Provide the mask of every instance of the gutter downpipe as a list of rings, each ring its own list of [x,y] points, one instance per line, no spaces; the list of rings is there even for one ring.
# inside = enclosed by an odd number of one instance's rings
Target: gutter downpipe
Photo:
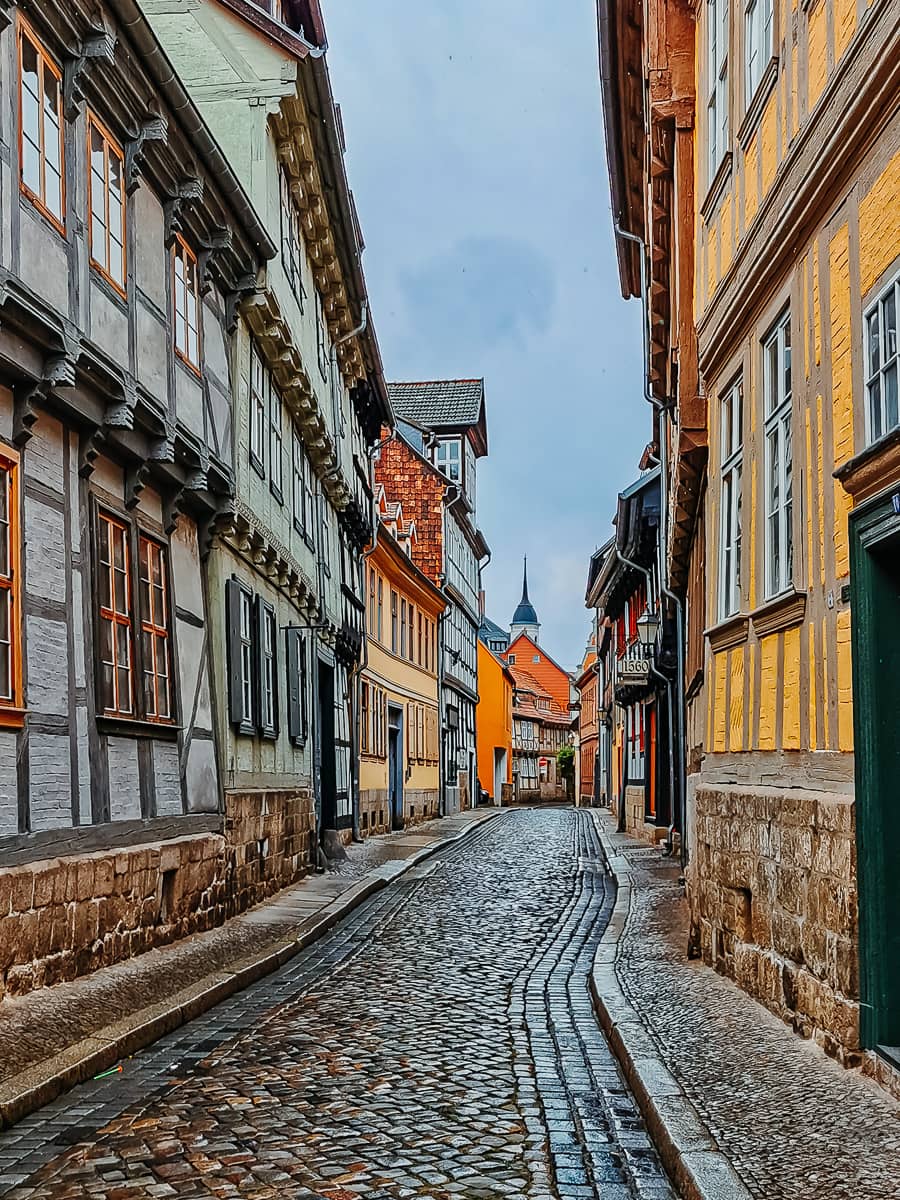
[[[660,589],[662,594],[673,603],[676,611],[676,683],[678,688],[677,723],[678,752],[677,757],[676,799],[677,821],[673,812],[673,822],[669,829],[669,845],[672,846],[675,828],[680,824],[681,843],[680,860],[683,869],[687,861],[686,792],[686,755],[684,722],[685,660],[684,637],[684,608],[681,599],[669,588],[667,579],[668,513],[668,447],[661,430],[660,445],[661,517],[659,554],[660,564]],[[642,324],[644,367],[643,396],[668,424],[673,406],[672,400],[660,401],[651,393],[649,385],[649,313],[647,299],[647,278],[646,249],[643,239],[622,227],[620,220],[617,216],[613,222],[616,235],[641,246],[641,300],[645,318]]]

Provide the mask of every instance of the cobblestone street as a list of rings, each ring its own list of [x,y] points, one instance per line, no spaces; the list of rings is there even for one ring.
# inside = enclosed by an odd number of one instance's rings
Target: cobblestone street
[[[508,812],[463,842],[420,864],[279,971],[123,1064],[123,1072],[81,1086],[0,1136],[0,1195],[12,1198],[265,1197],[499,1197],[670,1197],[672,1193],[592,1013],[586,976],[613,903],[593,825],[586,812],[550,810]]]

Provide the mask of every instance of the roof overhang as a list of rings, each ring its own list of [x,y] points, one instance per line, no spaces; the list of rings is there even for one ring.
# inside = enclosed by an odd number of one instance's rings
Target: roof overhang
[[[641,51],[643,10],[640,0],[597,0],[601,90],[612,212],[616,226],[616,248],[622,294],[626,298],[641,296],[641,246],[622,234],[621,230],[645,240],[644,211],[645,118]]]

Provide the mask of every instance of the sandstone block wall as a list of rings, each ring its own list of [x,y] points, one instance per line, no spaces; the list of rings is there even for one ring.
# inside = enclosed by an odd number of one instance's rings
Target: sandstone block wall
[[[391,832],[390,798],[387,789],[368,789],[360,792],[360,833],[362,837]],[[404,789],[404,827],[410,827],[440,815],[440,803],[438,789]]]
[[[308,793],[275,791],[227,796],[223,833],[211,833],[51,859],[0,869],[0,1000],[74,978],[187,935],[213,927],[303,876],[308,867],[315,826],[313,803]]]
[[[703,959],[842,1061],[856,1062],[859,1046],[856,857],[853,798],[843,793],[761,789],[737,785],[708,787],[697,786],[693,853],[688,878],[693,934]]]

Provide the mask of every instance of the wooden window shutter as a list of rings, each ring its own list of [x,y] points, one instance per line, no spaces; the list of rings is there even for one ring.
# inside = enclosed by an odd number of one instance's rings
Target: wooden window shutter
[[[306,735],[305,722],[305,672],[303,663],[305,651],[300,630],[289,628],[286,632],[287,711],[288,735],[293,744],[299,746],[305,742]]]
[[[226,583],[226,618],[228,657],[229,717],[230,723],[239,727],[244,721],[243,708],[241,666],[241,602],[242,588],[236,579],[228,579]]]

